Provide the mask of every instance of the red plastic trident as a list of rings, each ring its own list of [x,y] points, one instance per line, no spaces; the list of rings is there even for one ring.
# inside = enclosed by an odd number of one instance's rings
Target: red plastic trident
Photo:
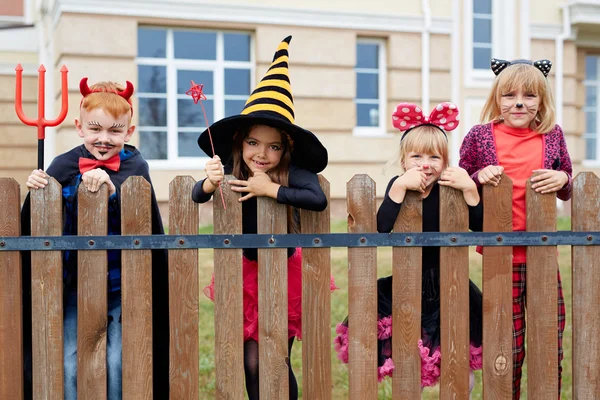
[[[68,109],[68,99],[67,68],[63,65],[60,71],[61,72],[62,84],[61,90],[62,94],[62,100],[61,111],[57,118],[53,120],[45,120],[45,74],[46,70],[42,63],[38,70],[38,116],[36,120],[27,118],[24,114],[22,104],[22,77],[23,69],[20,63],[15,67],[16,75],[15,111],[20,120],[25,124],[31,126],[37,126],[38,130],[38,169],[44,169],[44,150],[45,128],[48,126],[53,127],[58,125],[65,119]]]
[[[203,84],[197,84],[191,79],[191,85],[190,89],[185,93],[193,98],[194,104],[198,104],[200,102],[204,117],[204,119],[207,125],[207,129],[212,150],[213,156],[217,154],[215,154],[214,145],[212,140],[212,136],[210,130],[210,125],[208,121],[205,109],[201,101],[207,99],[203,92]],[[219,189],[222,201],[223,208],[226,209],[221,185],[219,185]]]

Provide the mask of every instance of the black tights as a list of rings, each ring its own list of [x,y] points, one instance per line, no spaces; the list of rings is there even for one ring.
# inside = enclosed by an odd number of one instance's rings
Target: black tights
[[[258,366],[259,362],[259,358],[258,343],[251,339],[244,342],[244,365],[246,385],[249,400],[259,400],[259,370]],[[298,400],[298,385],[290,363],[289,368],[289,400]],[[293,337],[288,340],[288,357],[291,357],[291,351],[294,341]]]

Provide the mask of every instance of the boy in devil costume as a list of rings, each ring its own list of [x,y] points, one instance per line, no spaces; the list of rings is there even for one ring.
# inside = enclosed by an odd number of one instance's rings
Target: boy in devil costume
[[[34,170],[28,179],[27,186],[31,191],[45,187],[50,176],[56,179],[62,186],[63,199],[64,235],[77,235],[77,191],[81,183],[91,192],[97,192],[104,183],[109,188],[108,210],[108,235],[121,234],[121,215],[120,210],[121,186],[129,176],[142,176],[151,184],[148,165],[138,150],[131,145],[127,145],[135,129],[131,122],[133,111],[130,100],[134,87],[129,81],[126,88],[112,82],[101,82],[88,87],[87,78],[83,78],[80,84],[80,90],[83,97],[80,104],[80,118],[75,120],[78,135],[83,138],[84,144],[56,157],[46,171]],[[168,398],[168,380],[169,348],[167,256],[165,250],[152,250],[153,347],[154,357],[154,398]],[[107,373],[107,387],[108,399],[121,399],[121,367],[122,363],[121,310],[121,251],[110,249],[107,253],[108,264]],[[64,289],[64,377],[65,399],[77,399],[77,251],[65,251],[63,258]],[[23,260],[25,358],[26,362],[26,398],[31,390],[31,337],[30,258],[24,255]],[[151,194],[152,220],[152,234],[164,234],[163,226],[153,188]],[[30,235],[30,199],[27,195],[22,211],[22,235]]]

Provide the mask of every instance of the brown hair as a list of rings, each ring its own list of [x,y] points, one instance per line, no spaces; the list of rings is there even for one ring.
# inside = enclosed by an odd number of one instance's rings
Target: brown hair
[[[234,136],[232,148],[232,163],[233,161],[232,173],[237,179],[247,180],[250,176],[250,171],[243,159],[243,143],[253,129],[257,124],[243,127],[238,130]],[[291,159],[292,141],[288,134],[279,128],[274,127],[280,134],[282,143],[283,151],[279,164],[275,167],[267,172],[267,174],[273,182],[277,183],[283,186],[289,186],[289,170],[291,163]],[[300,233],[299,221],[297,221],[293,206],[287,206],[288,222],[288,233]]]
[[[83,98],[81,104],[80,108],[89,111],[100,108],[104,110],[114,118],[118,118],[125,114],[130,114],[132,109],[131,105],[121,96],[116,93],[125,89],[122,85],[114,82],[107,81],[96,83],[89,88],[92,92]]]
[[[509,93],[518,89],[528,92],[535,93],[540,99],[539,107],[537,116],[531,122],[530,128],[544,134],[549,132],[555,127],[555,109],[553,95],[548,81],[541,71],[532,65],[524,63],[520,63],[510,65],[498,75],[493,84],[481,114],[481,123],[496,122],[501,122],[501,111],[500,106],[502,94]]]

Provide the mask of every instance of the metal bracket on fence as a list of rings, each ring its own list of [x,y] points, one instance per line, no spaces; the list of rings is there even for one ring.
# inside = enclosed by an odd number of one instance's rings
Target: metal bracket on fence
[[[444,233],[435,232],[413,233],[340,233],[316,234],[251,234],[235,235],[213,234],[191,235],[87,236],[19,237],[0,237],[0,251],[99,250],[183,249],[210,248],[222,249],[255,248],[288,248],[292,247],[313,248],[346,247],[420,247],[503,246],[551,246],[562,245],[585,246],[600,244],[600,232],[583,232],[560,231],[556,232],[466,232]]]

